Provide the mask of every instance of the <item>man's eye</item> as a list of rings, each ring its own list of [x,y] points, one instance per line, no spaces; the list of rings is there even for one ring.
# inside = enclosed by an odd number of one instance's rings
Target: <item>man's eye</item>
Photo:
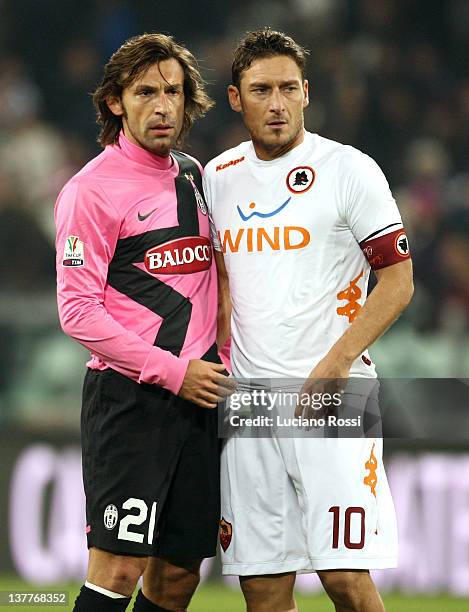
[[[297,87],[295,86],[288,86],[284,88],[284,91],[288,92],[292,92],[297,90]]]
[[[151,95],[152,91],[150,90],[141,90],[139,93],[139,95],[143,96],[147,96]]]
[[[179,95],[181,93],[179,89],[174,88],[170,89],[166,92],[170,95]]]

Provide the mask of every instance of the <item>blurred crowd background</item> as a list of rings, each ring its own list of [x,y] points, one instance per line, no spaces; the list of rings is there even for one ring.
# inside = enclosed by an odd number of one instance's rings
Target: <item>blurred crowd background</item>
[[[0,423],[19,418],[32,425],[41,423],[78,427],[79,396],[86,353],[59,331],[55,303],[54,237],[53,208],[59,189],[86,161],[99,152],[94,110],[89,95],[99,81],[103,64],[127,37],[143,32],[158,31],[172,34],[197,56],[216,106],[191,132],[186,150],[204,162],[247,137],[239,117],[229,109],[225,91],[230,79],[230,57],[238,39],[248,30],[267,25],[286,31],[310,50],[308,73],[312,101],[306,113],[306,129],[356,147],[375,158],[387,176],[402,213],[409,236],[415,268],[416,291],[414,301],[392,332],[379,341],[372,351],[382,376],[423,377],[466,376],[469,369],[469,121],[469,1],[460,0],[243,0],[162,2],[157,0],[19,0],[0,0]]]

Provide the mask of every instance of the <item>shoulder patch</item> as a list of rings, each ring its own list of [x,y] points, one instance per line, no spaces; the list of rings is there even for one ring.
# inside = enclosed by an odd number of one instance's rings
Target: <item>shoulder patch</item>
[[[68,236],[66,240],[64,248],[64,253],[62,263],[63,266],[68,267],[83,267],[85,263],[84,250],[84,243],[76,236]]]

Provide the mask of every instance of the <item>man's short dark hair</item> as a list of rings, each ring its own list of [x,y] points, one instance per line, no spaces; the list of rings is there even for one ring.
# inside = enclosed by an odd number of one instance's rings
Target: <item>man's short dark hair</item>
[[[93,94],[93,101],[97,111],[97,123],[102,127],[97,141],[103,146],[117,142],[119,133],[122,128],[122,117],[114,115],[108,106],[106,100],[111,97],[121,98],[123,90],[134,83],[142,73],[152,65],[168,59],[175,58],[180,64],[184,73],[184,92],[185,96],[184,117],[181,132],[178,141],[179,146],[196,119],[203,116],[213,106],[213,102],[205,91],[205,84],[200,73],[196,60],[192,54],[184,47],[175,42],[171,36],[157,33],[150,33],[133,37],[126,41],[112,56],[104,68],[103,79]]]
[[[248,69],[254,60],[266,57],[270,57],[280,55],[284,55],[293,59],[299,68],[303,79],[305,78],[305,72],[306,58],[308,51],[283,32],[272,30],[269,26],[255,31],[248,32],[240,42],[235,50],[232,66],[232,84],[239,88],[240,81],[242,72]]]

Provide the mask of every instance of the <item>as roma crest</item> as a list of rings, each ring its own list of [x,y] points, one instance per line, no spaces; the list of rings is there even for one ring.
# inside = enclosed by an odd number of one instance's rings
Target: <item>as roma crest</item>
[[[310,166],[299,166],[292,169],[288,174],[286,180],[286,185],[291,192],[295,194],[299,194],[307,192],[313,184],[315,180],[315,171]]]
[[[225,553],[231,543],[232,535],[232,524],[228,522],[222,517],[219,524],[219,536],[221,547]]]

